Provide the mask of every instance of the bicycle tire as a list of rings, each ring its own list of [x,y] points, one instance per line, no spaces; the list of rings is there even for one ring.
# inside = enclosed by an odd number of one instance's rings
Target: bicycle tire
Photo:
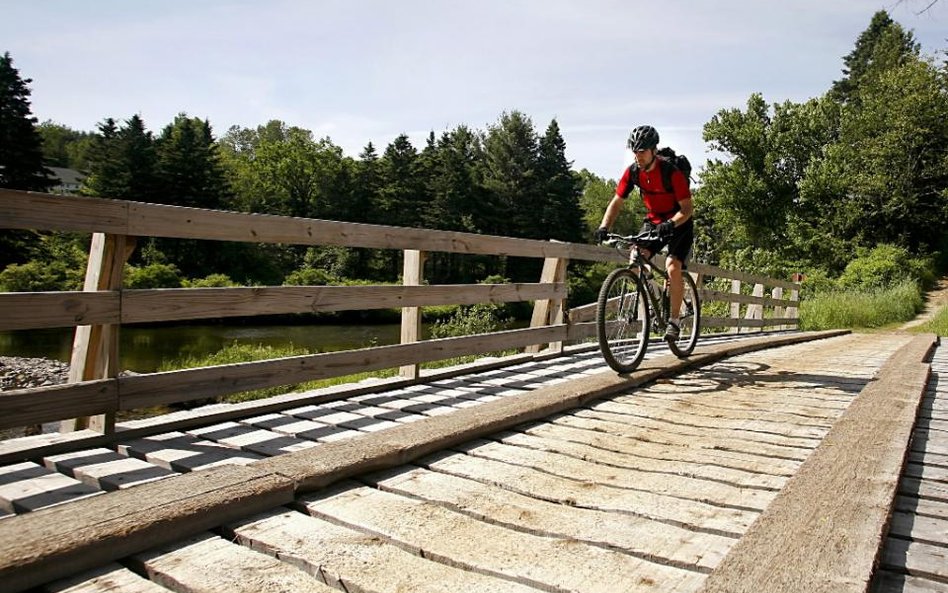
[[[639,365],[644,356],[649,340],[649,324],[650,310],[644,285],[638,275],[626,268],[619,268],[610,273],[602,284],[597,303],[596,323],[599,346],[606,363],[614,370],[620,373],[629,373]]]
[[[667,340],[668,345],[673,354],[680,358],[686,357],[693,352],[700,334],[701,307],[700,298],[697,287],[691,275],[684,271],[683,275],[683,296],[680,314],[680,334],[678,340]]]

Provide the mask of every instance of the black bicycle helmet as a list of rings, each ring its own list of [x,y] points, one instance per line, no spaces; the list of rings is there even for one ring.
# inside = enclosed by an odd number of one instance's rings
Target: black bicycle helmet
[[[633,129],[629,136],[627,145],[629,149],[636,151],[648,149],[656,149],[659,142],[659,135],[657,131],[654,127],[647,125],[642,125]]]

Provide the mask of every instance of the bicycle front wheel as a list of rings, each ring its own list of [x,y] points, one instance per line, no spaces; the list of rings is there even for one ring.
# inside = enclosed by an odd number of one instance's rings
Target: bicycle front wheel
[[[597,334],[600,348],[605,360],[610,367],[620,373],[628,373],[635,369],[643,359],[649,337],[649,319],[650,313],[645,289],[639,277],[627,268],[619,268],[608,275],[601,288],[597,304]]]
[[[685,272],[682,274],[683,280],[683,298],[679,313],[680,323],[680,334],[678,340],[668,340],[669,349],[678,357],[686,357],[693,352],[700,333],[700,299],[695,281],[689,273]]]

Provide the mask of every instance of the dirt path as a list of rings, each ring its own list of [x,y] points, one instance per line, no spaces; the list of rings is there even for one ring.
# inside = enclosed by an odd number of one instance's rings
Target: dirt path
[[[948,305],[948,277],[943,277],[937,282],[935,287],[925,295],[925,304],[922,312],[914,319],[901,326],[900,329],[906,329],[920,325],[931,319],[940,308]]]

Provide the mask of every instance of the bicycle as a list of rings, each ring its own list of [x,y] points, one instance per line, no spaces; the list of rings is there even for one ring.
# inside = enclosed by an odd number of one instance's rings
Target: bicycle
[[[619,250],[630,248],[629,265],[612,271],[603,282],[598,296],[596,319],[598,340],[604,359],[611,368],[620,373],[629,373],[639,365],[644,356],[652,332],[663,334],[669,319],[669,277],[666,271],[656,267],[640,252],[640,245],[658,239],[654,231],[627,236],[609,234],[603,244],[615,246]],[[666,340],[671,351],[680,358],[687,357],[694,350],[700,331],[700,298],[694,279],[686,271],[683,275],[683,298],[680,313],[680,338]],[[656,279],[663,280],[661,289]]]

